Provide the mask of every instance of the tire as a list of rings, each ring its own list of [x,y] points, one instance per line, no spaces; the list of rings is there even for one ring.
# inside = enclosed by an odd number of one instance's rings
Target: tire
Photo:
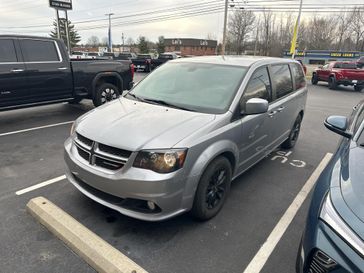
[[[296,119],[292,129],[288,138],[286,141],[282,143],[281,147],[285,149],[290,149],[294,147],[296,143],[299,136],[302,120],[302,118],[300,114]]]
[[[149,73],[151,72],[151,67],[149,64],[144,70],[144,72]]]
[[[337,89],[337,83],[334,77],[330,77],[329,80],[329,84],[328,82],[329,88],[329,89],[333,90]]]
[[[94,96],[93,101],[94,105],[97,107],[105,103],[113,100],[119,98],[120,94],[120,93],[118,89],[115,85],[108,83],[102,83],[97,89]]]
[[[200,180],[195,196],[193,206],[191,212],[194,217],[199,220],[204,221],[208,220],[212,218],[220,211],[224,204],[230,189],[232,172],[232,168],[230,163],[228,159],[224,157],[219,157],[212,161],[203,174]]]
[[[73,100],[69,101],[69,104],[78,104],[84,99],[81,97],[75,97]]]
[[[318,78],[316,73],[313,73],[312,76],[311,81],[312,85],[317,85],[318,81]]]
[[[355,85],[354,88],[355,91],[360,92],[364,89],[364,86],[362,85]]]

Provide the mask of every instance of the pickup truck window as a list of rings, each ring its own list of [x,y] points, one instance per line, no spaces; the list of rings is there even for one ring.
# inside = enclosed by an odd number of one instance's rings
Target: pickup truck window
[[[293,84],[289,67],[286,63],[285,65],[276,65],[272,66],[272,79],[275,84],[276,92],[276,99],[278,99],[292,92],[293,90]]]
[[[245,110],[245,105],[248,100],[252,98],[259,98],[264,99],[268,101],[270,101],[271,89],[271,85],[268,72],[266,67],[262,67],[264,68],[258,68],[253,74],[248,84],[246,89],[240,102],[240,104]]]
[[[14,45],[13,40],[9,39],[0,39],[0,63],[17,62],[17,58],[15,49]]]
[[[20,40],[20,43],[24,58],[25,63],[26,62],[59,62],[60,60],[55,44],[53,41],[32,40],[28,39],[23,39],[25,40]]]

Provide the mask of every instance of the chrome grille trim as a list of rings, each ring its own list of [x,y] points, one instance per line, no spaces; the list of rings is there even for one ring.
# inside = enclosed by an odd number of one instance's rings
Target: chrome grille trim
[[[127,162],[129,158],[120,156],[113,154],[100,150],[99,146],[106,146],[106,145],[99,143],[87,138],[77,134],[73,141],[74,145],[76,146],[78,155],[84,160],[88,162],[89,165],[104,169],[111,171],[116,171],[122,169]],[[117,151],[124,155],[131,155],[132,152],[116,148],[109,146],[106,147]]]

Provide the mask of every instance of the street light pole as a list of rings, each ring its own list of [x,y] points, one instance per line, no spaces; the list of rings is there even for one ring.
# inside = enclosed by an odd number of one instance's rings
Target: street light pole
[[[108,16],[109,20],[108,38],[109,47],[109,51],[112,52],[113,52],[112,44],[111,35],[111,16],[115,14],[113,13],[109,13],[104,15]]]
[[[227,33],[226,35],[227,30],[227,26],[228,10],[228,0],[225,0],[225,4],[224,19],[223,37],[223,39],[221,53],[223,57],[225,55],[226,39]]]

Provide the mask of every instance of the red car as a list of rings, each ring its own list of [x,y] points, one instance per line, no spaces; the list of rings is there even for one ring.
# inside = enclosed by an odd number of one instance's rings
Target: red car
[[[364,69],[359,69],[357,63],[353,62],[332,62],[316,69],[313,73],[311,81],[314,86],[320,81],[324,81],[328,83],[330,89],[336,89],[340,85],[349,86],[354,86],[355,91],[361,91],[364,87]]]

